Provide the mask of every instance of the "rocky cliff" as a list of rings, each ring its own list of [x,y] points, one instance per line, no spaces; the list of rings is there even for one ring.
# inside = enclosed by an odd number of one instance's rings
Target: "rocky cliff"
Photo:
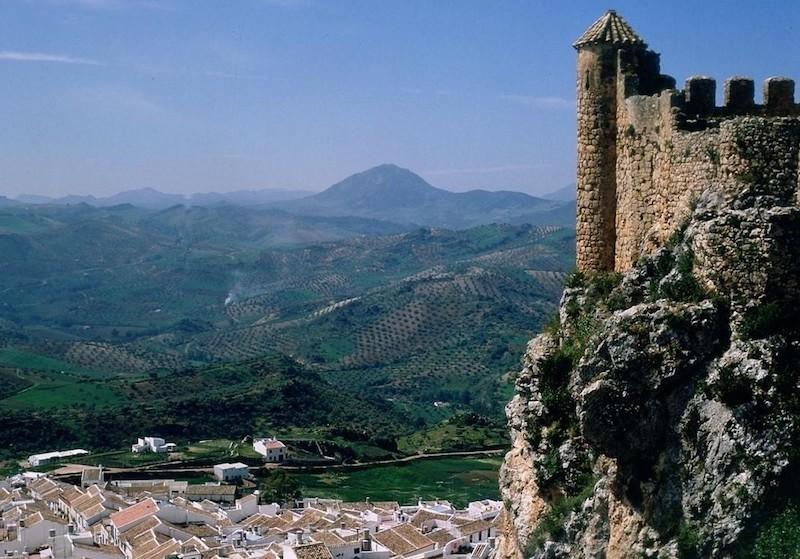
[[[497,554],[503,558],[774,557],[800,557],[800,517],[796,504],[800,491],[800,284],[800,213],[794,193],[741,177],[733,184],[705,189],[674,236],[663,247],[644,255],[628,273],[574,274],[564,292],[557,323],[530,342],[507,414],[513,443],[501,471],[501,488],[507,511],[507,528]]]

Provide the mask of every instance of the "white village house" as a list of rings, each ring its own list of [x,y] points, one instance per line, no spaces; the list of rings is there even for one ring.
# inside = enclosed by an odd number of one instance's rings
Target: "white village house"
[[[138,438],[138,442],[131,447],[131,451],[134,453],[150,452],[159,453],[173,452],[176,448],[176,444],[172,443],[166,443],[163,438],[155,437],[145,437],[143,438]]]
[[[253,444],[254,450],[263,457],[266,462],[282,462],[286,460],[287,456],[287,449],[285,444],[275,438],[266,438],[262,439],[256,439]]]
[[[306,498],[301,503],[259,504],[259,495],[254,494],[235,499],[236,486],[221,484],[189,484],[168,479],[103,481],[99,468],[87,467],[81,478],[85,488],[40,476],[19,475],[0,482],[0,556],[4,559],[453,559],[487,559],[495,547],[497,534],[506,522],[501,502],[488,500],[473,502],[460,511],[446,501],[421,501],[405,507],[396,502],[347,502],[331,499]]]
[[[214,466],[214,476],[218,481],[225,482],[232,482],[241,481],[249,476],[249,470],[248,465],[240,462],[235,463],[228,463],[218,464]]]
[[[89,454],[88,450],[78,449],[71,450],[48,452],[29,456],[28,461],[32,467],[35,467],[47,464],[51,462],[71,457]]]

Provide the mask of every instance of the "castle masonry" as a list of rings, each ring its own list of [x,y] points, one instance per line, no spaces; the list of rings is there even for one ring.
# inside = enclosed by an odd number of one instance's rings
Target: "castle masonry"
[[[687,217],[694,201],[709,185],[720,185],[731,198],[778,192],[786,203],[796,203],[799,188],[798,169],[800,162],[800,105],[795,104],[793,80],[772,76],[763,83],[763,104],[755,104],[755,82],[748,77],[734,76],[723,83],[723,105],[716,106],[717,81],[709,76],[688,77],[682,90],[676,88],[675,79],[660,73],[660,56],[651,50],[624,19],[611,10],[594,23],[573,45],[577,52],[577,266],[582,271],[627,271],[642,254],[662,245]]]

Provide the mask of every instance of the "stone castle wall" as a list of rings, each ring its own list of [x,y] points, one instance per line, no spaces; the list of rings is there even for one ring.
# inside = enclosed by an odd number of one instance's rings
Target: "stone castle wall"
[[[764,83],[764,101],[761,106],[754,103],[754,83],[745,77],[726,80],[723,106],[715,106],[716,82],[708,77],[688,78],[684,90],[677,90],[667,76],[659,75],[658,54],[643,50],[631,52],[608,45],[579,50],[578,85],[578,268],[585,271],[629,270],[639,257],[662,245],[688,216],[694,200],[712,184],[722,185],[731,197],[779,191],[788,203],[795,204],[800,190],[800,106],[794,103],[794,82],[784,78],[771,78]],[[608,80],[596,89],[585,77],[611,64],[615,72],[611,103],[602,97],[609,95]],[[614,115],[607,115],[607,107],[615,107]],[[587,57],[587,49],[596,54]]]

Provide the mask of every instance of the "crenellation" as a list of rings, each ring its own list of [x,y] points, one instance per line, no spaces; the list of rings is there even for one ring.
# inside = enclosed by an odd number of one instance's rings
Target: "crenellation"
[[[795,91],[795,83],[793,79],[782,77],[770,77],[763,82],[763,100],[765,108],[770,114],[779,115],[789,115],[795,107],[794,97]]]
[[[627,270],[644,254],[662,245],[687,217],[696,198],[711,184],[721,185],[730,197],[768,194],[782,203],[794,204],[800,196],[800,106],[794,103],[794,81],[777,76],[764,81],[764,105],[755,104],[753,79],[737,76],[724,81],[724,106],[716,107],[716,80],[709,76],[689,77],[680,91],[671,77],[661,74],[658,54],[650,50],[621,16],[609,11],[574,44],[578,52],[578,209],[577,248],[579,269],[586,271]]]
[[[723,104],[725,108],[731,114],[747,114],[753,111],[755,104],[754,100],[755,90],[753,78],[739,76],[735,76],[727,79],[724,83],[723,96]]]
[[[684,89],[686,114],[696,117],[705,117],[710,115],[714,112],[716,105],[716,80],[708,76],[692,76],[685,81]]]

